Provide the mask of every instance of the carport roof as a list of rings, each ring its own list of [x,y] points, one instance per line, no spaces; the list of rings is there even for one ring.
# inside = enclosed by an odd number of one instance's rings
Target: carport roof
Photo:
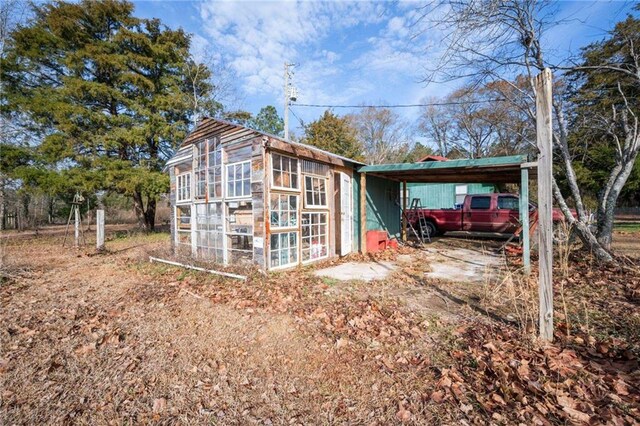
[[[465,159],[416,163],[386,164],[365,166],[360,168],[359,172],[392,180],[412,182],[449,183],[519,183],[521,178],[521,165],[527,162],[527,155],[515,155],[511,156],[494,157],[477,159]]]

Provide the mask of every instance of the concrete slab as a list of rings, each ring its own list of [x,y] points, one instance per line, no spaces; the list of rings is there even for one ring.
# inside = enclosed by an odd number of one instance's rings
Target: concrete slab
[[[494,279],[499,276],[501,271],[505,266],[503,257],[490,253],[460,248],[439,250],[429,248],[425,250],[429,255],[429,264],[432,270],[424,275],[428,277],[436,279],[441,279],[460,282],[486,282]]]
[[[350,262],[327,268],[315,271],[314,274],[318,276],[330,278],[343,281],[356,280],[361,280],[368,281],[385,279],[397,267],[390,262],[368,262],[364,263]]]

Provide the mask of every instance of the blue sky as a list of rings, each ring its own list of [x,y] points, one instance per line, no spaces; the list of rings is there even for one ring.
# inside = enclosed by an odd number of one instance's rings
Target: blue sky
[[[197,55],[205,55],[224,62],[234,73],[233,85],[238,98],[231,107],[257,113],[264,105],[275,105],[282,116],[283,104],[283,65],[285,61],[296,63],[294,83],[298,90],[298,103],[342,105],[361,104],[417,104],[426,97],[443,96],[458,86],[460,82],[426,85],[420,82],[427,66],[439,57],[442,47],[437,32],[429,31],[417,35],[414,23],[419,15],[422,2],[408,1],[379,2],[359,1],[352,2],[282,1],[220,1],[206,0],[197,2],[183,1],[135,1],[137,17],[158,17],[171,28],[181,27],[193,35],[193,52]],[[546,34],[547,55],[564,58],[591,42],[602,39],[611,28],[631,11],[634,3],[609,1],[567,1],[557,3],[558,17],[563,18],[563,23]],[[313,121],[325,110],[293,106],[292,111],[305,122]],[[409,123],[416,120],[419,108],[398,110]],[[301,133],[296,117],[291,116],[291,131]],[[335,109],[338,114],[350,112],[344,109]]]

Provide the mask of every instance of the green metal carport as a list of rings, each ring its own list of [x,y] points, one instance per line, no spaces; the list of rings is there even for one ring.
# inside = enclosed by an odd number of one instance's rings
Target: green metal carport
[[[366,232],[370,230],[386,230],[391,235],[397,235],[401,231],[402,237],[406,241],[406,227],[401,218],[401,210],[392,188],[395,187],[399,195],[399,182],[405,192],[407,183],[491,183],[498,184],[511,183],[520,185],[520,220],[523,226],[522,236],[523,240],[523,258],[525,270],[530,269],[529,215],[522,212],[528,212],[529,198],[529,169],[536,167],[536,163],[528,162],[527,155],[516,155],[475,159],[463,159],[438,162],[387,164],[364,166],[358,169],[359,178],[360,205],[358,209],[360,216],[360,226],[359,239],[361,252],[366,254]],[[403,203],[402,210],[406,209],[406,197],[402,197]]]

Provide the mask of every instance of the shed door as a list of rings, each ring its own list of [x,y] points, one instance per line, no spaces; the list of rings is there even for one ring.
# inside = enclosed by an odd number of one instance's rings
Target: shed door
[[[348,254],[352,251],[352,230],[353,214],[352,201],[351,180],[350,176],[344,173],[340,172],[340,223],[341,241],[340,255],[344,256]]]

